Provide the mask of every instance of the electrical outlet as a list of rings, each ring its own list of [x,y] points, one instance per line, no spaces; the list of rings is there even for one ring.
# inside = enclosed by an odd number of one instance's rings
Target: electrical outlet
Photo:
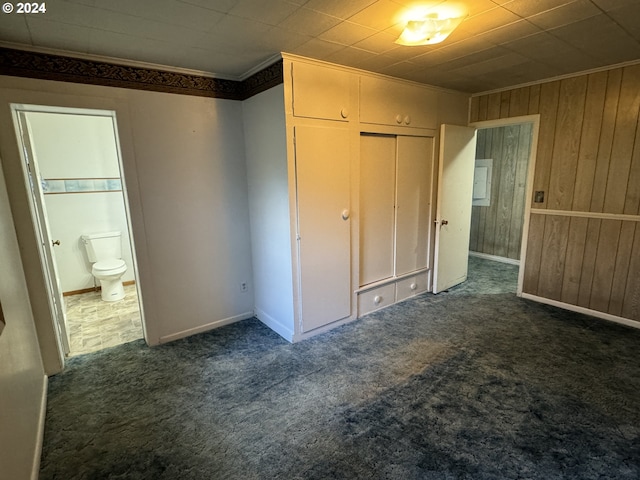
[[[241,282],[240,285],[240,290],[243,292],[247,292],[248,290],[248,286],[247,282]]]

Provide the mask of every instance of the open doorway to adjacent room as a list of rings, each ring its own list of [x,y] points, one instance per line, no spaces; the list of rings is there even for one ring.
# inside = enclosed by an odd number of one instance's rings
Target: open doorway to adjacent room
[[[32,105],[11,104],[12,112],[20,146],[24,174],[30,196],[31,215],[40,241],[40,253],[51,309],[54,313],[60,348],[67,356],[89,353],[144,337],[144,320],[140,296],[134,244],[131,232],[125,182],[123,175],[115,112]],[[117,253],[106,255],[114,257],[105,260],[121,260],[115,275],[101,275],[97,268],[97,259],[88,253],[87,238],[107,238]],[[124,294],[105,299],[103,294],[109,287],[105,280],[123,283]],[[116,270],[103,270],[110,274]]]
[[[488,261],[498,262],[492,265],[496,273],[496,278],[503,278],[510,282],[518,281],[508,286],[494,286],[498,289],[505,288],[518,294],[522,292],[529,212],[533,195],[532,189],[538,133],[539,115],[528,116],[472,123],[477,129],[476,157],[469,252],[470,256],[470,265]],[[512,273],[515,269],[519,270],[517,277]]]

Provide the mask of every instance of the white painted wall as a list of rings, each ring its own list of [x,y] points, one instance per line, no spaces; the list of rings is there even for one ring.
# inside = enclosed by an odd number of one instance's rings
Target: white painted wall
[[[54,331],[44,288],[15,135],[7,104],[15,103],[112,110],[116,113],[136,253],[148,343],[156,344],[253,316],[253,301],[249,213],[241,102],[226,100],[0,76],[0,149],[3,153],[2,166],[6,175],[12,212],[16,227],[39,336],[49,374],[59,370]],[[242,292],[239,285],[246,281],[250,287],[249,292]]]
[[[7,324],[0,335],[0,477],[10,479],[22,479],[37,478],[44,421],[44,407],[46,399],[46,379],[42,365],[40,353],[19,252],[2,170],[0,168],[0,263],[1,267],[0,282],[0,320]]]
[[[91,272],[91,264],[88,260],[85,247],[80,238],[82,234],[116,231],[121,231],[122,256],[128,267],[122,278],[123,282],[135,279],[123,194],[121,191],[106,192],[45,194],[44,198],[49,224],[51,239],[60,241],[60,245],[53,248],[62,291],[69,292],[94,287],[94,278]],[[28,112],[26,116],[30,126],[34,156],[43,179],[104,178],[120,178],[119,162],[112,118],[106,117],[38,112]]]
[[[245,140],[252,244],[255,310],[258,318],[288,340],[292,341],[294,332],[293,289],[291,254],[289,196],[285,127],[284,96],[284,86],[280,85],[243,101],[244,135]]]
[[[131,117],[136,164],[147,247],[149,270],[146,282],[153,282],[158,341],[166,341],[254,315],[252,287],[245,293],[239,288],[242,282],[252,283],[249,214],[241,102],[234,101],[129,90],[127,94]]]

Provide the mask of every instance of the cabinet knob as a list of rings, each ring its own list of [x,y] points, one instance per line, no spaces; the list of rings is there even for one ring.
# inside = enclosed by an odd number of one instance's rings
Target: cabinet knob
[[[404,122],[407,126],[408,125],[411,123],[411,117],[408,115],[407,114],[404,118]]]
[[[347,108],[345,107],[343,107],[340,112],[342,118],[344,119],[348,118],[349,114],[349,112]]]
[[[417,289],[417,285],[414,281],[414,283],[411,283],[410,288],[411,290],[415,290]]]
[[[346,210],[343,210],[341,216],[344,221],[348,220],[350,216],[350,211],[348,209],[344,209]]]
[[[400,124],[402,124],[403,119],[402,115],[398,114],[395,118],[397,123]]]
[[[382,296],[378,295],[376,295],[373,300],[375,305],[379,305],[382,301],[383,300]]]

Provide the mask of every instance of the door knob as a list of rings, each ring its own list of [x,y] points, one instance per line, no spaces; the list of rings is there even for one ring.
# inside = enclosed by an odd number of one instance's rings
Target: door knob
[[[60,244],[60,240],[54,240],[56,241],[52,241],[52,246],[59,246]]]
[[[448,221],[446,220],[442,220],[441,223],[441,225],[448,225]]]
[[[344,209],[346,210],[343,210],[341,216],[343,220],[348,220],[350,216],[350,211],[348,209]]]

